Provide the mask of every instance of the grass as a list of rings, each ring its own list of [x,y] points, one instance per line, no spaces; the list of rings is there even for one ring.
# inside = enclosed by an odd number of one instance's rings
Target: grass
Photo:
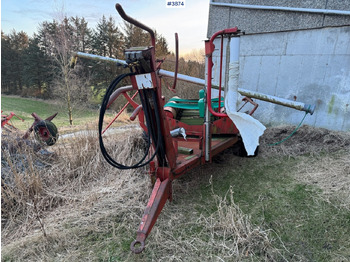
[[[290,261],[337,261],[342,259],[346,261],[350,259],[350,213],[348,209],[339,208],[340,204],[336,199],[330,201],[322,197],[322,190],[316,186],[307,185],[295,180],[293,172],[298,172],[297,166],[301,158],[286,158],[279,159],[268,159],[268,162],[261,162],[261,159],[249,159],[249,166],[246,160],[239,166],[237,171],[223,170],[223,175],[213,181],[214,192],[218,193],[227,191],[230,184],[234,191],[235,200],[244,213],[250,214],[252,223],[259,225],[266,229],[271,229],[275,238],[280,238],[282,242],[276,242],[281,250],[285,246],[288,251],[284,250],[283,255]],[[209,194],[207,189],[205,195]]]
[[[106,199],[98,201],[93,205],[93,209],[87,208],[80,215],[62,219],[65,229],[62,233],[65,237],[52,234],[56,239],[39,238],[46,243],[45,249],[41,244],[28,243],[17,248],[32,248],[45,251],[53,261],[61,261],[58,257],[74,259],[80,261],[168,261],[261,261],[348,261],[350,257],[350,214],[348,209],[339,208],[337,199],[330,200],[322,197],[322,190],[316,186],[307,185],[299,182],[290,171],[298,166],[299,157],[291,158],[284,157],[271,159],[257,158],[240,158],[227,154],[223,156],[224,162],[196,169],[174,183],[174,202],[166,205],[146,243],[146,250],[140,255],[130,254],[129,246],[136,235],[136,231],[142,211],[146,203],[148,191],[135,180],[126,182],[124,175],[118,179],[126,188],[118,188],[119,181],[114,186],[119,191],[120,197],[101,195]],[[5,249],[3,261],[16,261],[14,254]],[[135,187],[129,193],[125,183],[135,183]],[[238,255],[232,251],[240,238],[239,251]],[[73,242],[65,242],[67,238],[73,238]],[[82,209],[76,205],[74,211]],[[137,203],[133,197],[142,200]],[[54,240],[57,246],[51,245]],[[142,198],[136,197],[141,193]]]
[[[15,117],[11,119],[13,125],[23,131],[29,128],[32,124],[34,120],[30,113],[35,112],[38,116],[44,119],[52,115],[57,112],[59,113],[52,122],[58,127],[63,126],[69,126],[68,114],[66,108],[62,105],[54,101],[50,101],[34,99],[30,99],[12,96],[7,96],[1,95],[1,109],[5,115],[13,112],[25,121],[23,122]],[[73,112],[73,125],[83,125],[90,121],[95,120],[98,116],[98,110],[93,110],[85,108],[76,108]]]
[[[152,187],[145,169],[122,172],[106,164],[99,151],[98,142],[95,137],[77,137],[72,140],[63,140],[51,148],[55,153],[54,158],[46,159],[29,152],[28,171],[13,165],[14,157],[7,159],[9,166],[1,165],[14,175],[15,187],[2,187],[2,261],[350,261],[350,204],[343,196],[349,196],[349,188],[342,185],[350,185],[349,169],[350,135],[305,127],[300,129],[290,140],[276,147],[263,146],[284,137],[289,130],[274,128],[270,140],[262,138],[260,155],[255,158],[239,158],[226,151],[212,163],[195,169],[173,183],[173,202],[166,204],[146,242],[146,250],[139,255],[132,254],[128,248],[134,239]],[[130,145],[135,145],[139,134],[128,131],[110,138],[114,156],[123,161],[133,161],[135,149]],[[45,168],[35,166],[38,160],[46,164]],[[6,96],[1,103],[9,101]],[[39,115],[47,111],[37,111]],[[20,99],[13,103],[21,104]],[[90,121],[88,113],[85,119]],[[40,107],[46,106],[40,102]]]

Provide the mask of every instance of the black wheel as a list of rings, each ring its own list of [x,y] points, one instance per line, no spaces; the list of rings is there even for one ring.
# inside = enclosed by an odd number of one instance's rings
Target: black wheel
[[[244,146],[242,139],[240,139],[237,143],[233,145],[231,149],[233,154],[242,157],[256,157],[258,155],[259,151],[259,146],[257,146],[256,151],[255,149],[254,155],[248,156],[248,154]]]
[[[57,128],[51,121],[43,120],[41,121],[39,121],[34,127],[34,131],[36,139],[41,143],[45,143],[49,146],[51,146],[55,144],[58,138],[58,132]]]

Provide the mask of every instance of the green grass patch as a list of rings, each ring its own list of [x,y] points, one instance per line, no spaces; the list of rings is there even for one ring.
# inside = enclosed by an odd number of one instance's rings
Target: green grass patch
[[[11,118],[11,123],[16,127],[21,130],[25,130],[31,126],[34,120],[30,113],[35,112],[38,116],[44,119],[58,112],[58,115],[54,118],[52,122],[58,127],[69,126],[69,122],[68,115],[67,111],[64,105],[59,104],[54,101],[51,101],[32,99],[18,97],[8,96],[1,95],[1,110],[3,110],[3,114],[8,114],[13,111],[14,113],[25,121],[23,122],[15,117]],[[98,119],[98,110],[93,110],[82,107],[73,109],[73,125],[83,125],[92,121]]]
[[[350,211],[339,207],[339,203],[335,200],[331,202],[322,197],[322,190],[314,186],[302,184],[293,178],[293,172],[298,172],[295,167],[300,159],[296,158],[266,159],[244,159],[234,158],[238,163],[220,168],[219,175],[212,175],[212,189],[215,194],[222,195],[231,187],[233,188],[235,202],[239,205],[243,212],[250,215],[252,223],[272,230],[272,236],[282,242],[276,241],[278,248],[282,250],[284,257],[291,261],[350,261]],[[203,200],[211,196],[211,188],[201,184],[199,192],[195,191],[192,195],[201,195]],[[216,209],[214,205],[210,206],[206,203],[204,213],[209,209]],[[346,260],[336,260],[341,258]]]

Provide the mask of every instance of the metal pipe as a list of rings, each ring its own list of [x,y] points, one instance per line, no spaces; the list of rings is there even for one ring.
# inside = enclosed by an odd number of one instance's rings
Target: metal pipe
[[[204,129],[205,143],[204,145],[205,161],[208,162],[210,161],[211,140],[211,135],[210,131],[211,131],[210,125],[211,125],[210,121],[210,117],[207,100],[205,95],[204,101],[205,103],[205,108],[204,125]],[[205,84],[208,80],[208,75],[209,74],[205,73],[205,77],[204,84],[205,92],[207,92],[207,85]],[[205,72],[207,72],[208,63],[208,59],[206,56],[205,61]]]
[[[304,103],[285,99],[274,96],[261,93],[253,91],[240,88],[238,88],[238,92],[242,95],[252,98],[254,98],[265,101],[284,106],[292,108],[309,113],[312,115],[313,114],[315,109],[315,105],[304,104]]]
[[[73,57],[78,57],[93,60],[112,63],[122,65],[128,65],[126,61],[118,59],[91,54],[81,52],[77,52],[72,54]],[[200,85],[205,85],[205,81],[206,80],[181,74],[177,74],[177,79],[188,82]],[[174,78],[176,73],[161,69],[159,71],[158,69],[158,74],[165,77],[170,77]]]
[[[284,11],[299,12],[313,13],[329,15],[350,15],[350,11],[342,10],[319,9],[307,8],[284,7],[280,6],[275,6],[255,5],[244,4],[226,3],[214,2],[211,0],[209,5],[217,6],[221,6],[239,8],[247,9],[268,10]]]
[[[93,60],[102,61],[106,62],[115,63],[121,65],[129,65],[126,62],[126,61],[113,58],[107,57],[91,54],[80,52],[75,52],[77,53],[73,53],[73,57],[79,57],[88,59]]]
[[[175,90],[177,81],[178,68],[179,60],[179,54],[178,35],[179,34],[175,33],[175,75],[173,84],[172,89],[173,90]]]
[[[200,85],[205,85],[205,80],[199,78],[188,76],[189,75],[177,74],[177,79],[180,80],[187,82],[188,82]],[[175,76],[174,72],[169,71],[161,69],[158,72],[159,75],[166,77],[170,77],[174,78]]]
[[[251,98],[255,98],[261,100],[281,105],[310,113],[311,115],[313,114],[315,109],[315,105],[304,104],[304,103],[281,98],[274,96],[261,93],[253,91],[240,88],[237,90],[241,95],[246,96]],[[181,80],[201,85],[205,85],[205,80],[180,74],[178,74],[178,79]],[[168,77],[174,77],[174,73],[169,71],[163,70],[159,70],[159,74]]]
[[[281,105],[310,113],[312,115],[315,109],[315,105],[311,105],[285,99],[257,92],[240,88],[238,88],[238,92],[242,95],[252,98],[254,98],[272,103]],[[78,52],[72,55],[76,56],[99,61],[103,61],[115,63],[123,65],[128,65],[124,60],[122,60],[106,57]],[[177,79],[196,84],[206,86],[206,80],[181,74],[177,74]],[[175,77],[175,73],[161,69],[157,71],[160,76],[171,77]]]

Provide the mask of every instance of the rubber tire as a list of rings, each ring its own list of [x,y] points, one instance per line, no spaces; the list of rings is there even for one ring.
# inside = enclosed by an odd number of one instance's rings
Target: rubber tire
[[[46,145],[51,146],[55,144],[58,139],[58,131],[56,126],[50,121],[44,120],[40,120],[34,127],[34,131],[36,139],[41,143],[46,143]]]
[[[254,155],[248,156],[248,154],[245,148],[242,140],[241,139],[232,147],[234,148],[233,153],[234,154],[240,157],[256,157],[258,155],[259,151],[259,146],[257,146],[256,151],[255,149]]]

